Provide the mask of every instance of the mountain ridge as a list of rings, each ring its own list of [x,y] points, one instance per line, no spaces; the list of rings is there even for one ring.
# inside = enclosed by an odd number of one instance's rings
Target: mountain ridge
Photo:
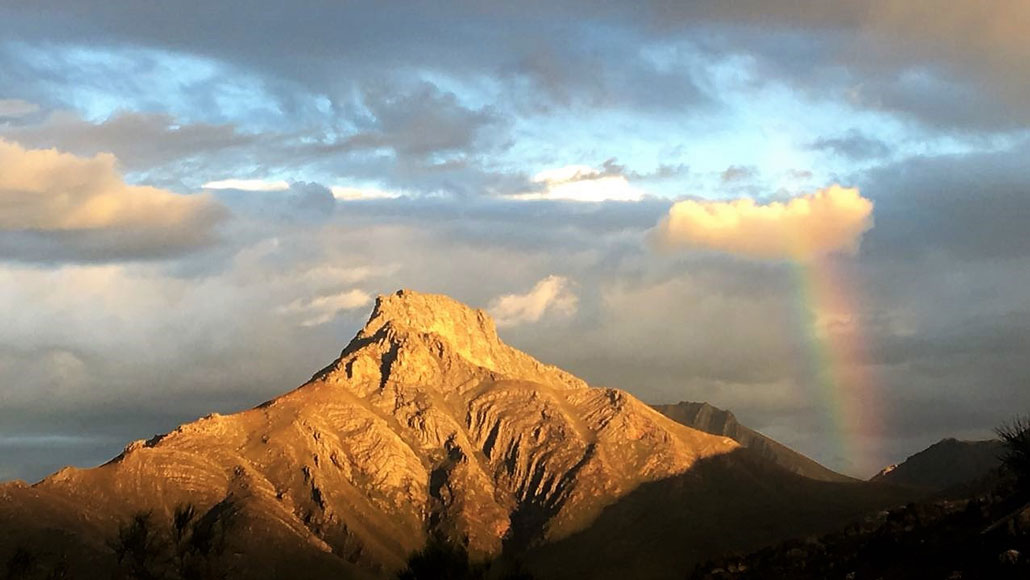
[[[827,487],[828,482],[807,482],[762,461],[749,468],[733,457],[742,449],[736,441],[680,425],[622,390],[596,387],[502,343],[490,316],[443,296],[404,290],[378,298],[368,322],[335,360],[301,386],[257,406],[231,415],[212,414],[157,437],[131,442],[114,460],[93,469],[64,468],[33,485],[0,484],[0,516],[13,524],[0,532],[0,556],[22,542],[61,555],[81,570],[112,569],[109,541],[134,513],[147,512],[169,518],[177,506],[190,502],[203,512],[228,502],[238,508],[241,524],[228,564],[252,577],[382,577],[402,568],[407,557],[435,536],[460,546],[476,560],[489,560],[511,553],[547,562],[546,546],[591,536],[592,525],[625,508],[633,515],[618,518],[624,533],[640,525],[669,531],[641,548],[682,560],[671,543],[687,524],[663,514],[648,516],[618,505],[648,485],[676,499],[706,479],[704,465],[717,465],[721,479],[757,469],[783,484],[738,494],[777,500],[789,488],[821,490],[828,498],[803,525],[780,520],[764,526],[751,542],[768,541],[848,517],[886,501],[876,486]],[[731,548],[740,534],[716,520],[706,544]],[[683,509],[697,510],[707,499],[683,496]],[[713,505],[732,514],[737,501],[727,496]],[[767,518],[768,511],[757,504],[754,518]],[[592,567],[595,555],[575,565]]]
[[[900,463],[889,465],[872,477],[869,481],[889,483],[939,491],[972,482],[987,476],[1001,465],[1001,457],[1003,446],[1000,440],[960,440],[949,436],[910,456]]]
[[[658,404],[652,406],[665,415],[687,426],[710,433],[730,437],[745,447],[752,449],[764,457],[792,472],[815,480],[844,482],[857,480],[851,477],[835,472],[812,459],[762,434],[739,423],[734,414],[730,411],[718,408],[706,402],[692,402],[685,401],[673,404]]]

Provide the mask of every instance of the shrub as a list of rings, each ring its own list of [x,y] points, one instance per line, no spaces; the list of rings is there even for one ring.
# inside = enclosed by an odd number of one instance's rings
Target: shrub
[[[1004,449],[1001,459],[1004,468],[1016,477],[1021,491],[1025,493],[1030,493],[1030,414],[1018,417],[996,429],[996,433],[1003,443]]]

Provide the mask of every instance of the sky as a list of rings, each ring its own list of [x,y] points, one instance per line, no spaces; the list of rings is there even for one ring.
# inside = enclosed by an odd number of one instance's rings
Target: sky
[[[243,410],[301,384],[336,356],[367,318],[376,295],[402,288],[444,293],[494,314],[504,341],[599,385],[620,387],[648,402],[706,401],[733,411],[741,421],[843,472],[866,477],[944,437],[987,438],[995,426],[1030,408],[1030,162],[1030,3],[916,0],[676,2],[357,2],[0,0],[0,478],[38,479],[64,465],[92,466],[115,456],[124,445],[210,413]]]

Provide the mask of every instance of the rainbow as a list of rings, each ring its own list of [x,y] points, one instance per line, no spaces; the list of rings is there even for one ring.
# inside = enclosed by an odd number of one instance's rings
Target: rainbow
[[[871,364],[861,320],[857,314],[860,306],[855,273],[847,270],[854,265],[827,257],[792,260],[798,290],[795,314],[804,339],[806,354],[802,370],[803,382],[808,395],[821,408],[823,427],[830,436],[834,451],[852,464],[850,471],[856,474],[872,473],[884,465],[875,441],[885,424],[878,381]]]

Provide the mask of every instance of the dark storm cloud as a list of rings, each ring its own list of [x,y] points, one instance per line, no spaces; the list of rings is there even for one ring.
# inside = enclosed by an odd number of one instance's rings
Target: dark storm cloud
[[[924,445],[959,431],[988,435],[994,427],[1030,407],[1030,396],[1025,387],[1030,377],[1025,361],[1030,333],[1030,310],[1015,311],[999,315],[981,311],[975,304],[967,306],[952,302],[941,305],[962,310],[951,319],[939,324],[942,328],[909,336],[882,336],[875,353],[884,385],[879,396],[891,415],[890,435],[898,439],[919,438]],[[938,315],[944,317],[948,314],[942,311]]]
[[[487,109],[473,110],[462,105],[454,94],[443,91],[432,83],[424,82],[405,91],[399,91],[394,86],[378,86],[363,89],[361,97],[349,106],[358,109],[349,117],[357,128],[356,132],[323,147],[324,149],[348,151],[385,148],[394,151],[400,157],[422,159],[433,154],[470,151],[477,147],[486,145],[485,141],[498,131],[501,121],[496,112]]]
[[[820,138],[811,143],[810,147],[815,150],[827,151],[840,156],[858,161],[883,158],[890,154],[891,150],[886,143],[876,138],[864,135],[857,131],[853,130],[838,136]]]
[[[503,81],[515,99],[531,109],[561,106],[620,106],[644,112],[698,106],[719,95],[708,95],[689,66],[658,65],[640,51],[644,45],[691,38],[701,55],[747,54],[755,60],[761,81],[791,79],[810,94],[852,99],[858,106],[900,112],[940,126],[1003,130],[1030,122],[1029,42],[1017,25],[1030,16],[1024,1],[1005,0],[984,11],[979,3],[965,0],[943,6],[930,0],[821,3],[815,0],[721,3],[654,1],[632,6],[573,2],[534,3],[517,8],[499,3],[402,4],[321,3],[287,7],[276,3],[251,3],[244,10],[232,2],[190,7],[117,1],[98,4],[58,1],[9,6],[1,28],[6,38],[25,42],[90,43],[102,35],[112,45],[141,46],[204,56],[341,99],[371,79],[429,71],[465,80],[486,76]],[[0,75],[11,86],[31,86],[31,78]],[[288,110],[297,104],[285,96],[280,107]],[[45,98],[46,91],[19,96]]]
[[[760,27],[722,24],[714,26],[699,49],[713,59],[734,55],[747,57],[755,87],[785,85],[815,101],[837,103],[854,109],[881,113],[907,121],[914,121],[928,130],[975,133],[1014,131],[1030,125],[1030,107],[1025,105],[1030,88],[1024,91],[1024,100],[1008,97],[1008,90],[999,85],[1003,80],[989,81],[951,66],[949,61],[907,53],[899,37],[883,38],[867,34],[861,29],[799,29],[784,25]],[[1027,75],[1026,71],[1018,68],[1009,74]],[[897,60],[897,54],[908,55],[907,59]]]
[[[135,3],[113,2],[88,7],[76,2],[50,2],[27,9],[11,6],[12,19],[0,25],[9,39],[48,40],[67,43],[89,42],[102,33],[114,46],[120,43],[209,56],[249,70],[263,71],[330,95],[332,99],[346,98],[352,88],[367,81],[419,71],[439,71],[459,78],[486,75],[528,85],[519,90],[530,108],[575,105],[681,106],[705,100],[688,75],[663,72],[636,54],[640,44],[637,31],[610,27],[598,11],[580,12],[577,7],[557,8],[568,16],[578,16],[576,25],[494,3],[479,6],[422,4],[386,5],[379,3],[319,3],[305,11],[271,2],[251,4],[244,10],[230,3],[214,3],[197,10],[158,4],[142,7]],[[597,21],[604,25],[595,35],[583,30]]]
[[[633,109],[643,114],[664,114],[689,108],[711,110],[713,97],[700,86],[695,71],[684,62],[669,67],[656,64],[641,51],[649,39],[646,31],[629,27],[613,26],[611,22],[595,23],[589,18],[576,19],[576,25],[557,26],[546,22],[546,16],[542,25],[537,31],[527,31],[531,39],[514,45],[515,63],[504,64],[499,72],[514,81],[517,91],[521,88],[519,102],[530,110],[569,107],[594,109],[621,108]]]
[[[1030,345],[1030,315],[1025,290],[1030,284],[1030,234],[1024,224],[1030,212],[1030,173],[1026,166],[1027,143],[994,152],[907,158],[873,170],[859,180],[863,192],[875,201],[875,226],[867,235],[850,277],[837,283],[858,284],[871,376],[877,377],[873,397],[879,401],[887,420],[886,435],[882,443],[888,454],[900,459],[944,436],[988,437],[992,428],[1030,406],[1025,355]]]
[[[53,263],[73,262],[88,263],[140,260],[159,260],[178,256],[208,247],[218,240],[211,228],[225,214],[214,212],[202,222],[186,227],[157,232],[144,228],[110,228],[100,231],[85,230],[58,232],[16,231],[0,231],[0,260],[20,262]]]
[[[150,183],[187,191],[207,181],[225,177],[226,167],[244,167],[261,177],[275,171],[295,172],[300,168],[310,168],[318,172],[385,181],[394,187],[419,192],[445,191],[469,195],[489,192],[510,193],[527,189],[529,180],[522,175],[486,169],[481,164],[482,156],[506,146],[506,121],[492,109],[473,110],[460,105],[453,94],[445,92],[430,83],[421,83],[406,92],[392,86],[366,92],[348,104],[350,125],[327,134],[328,127],[315,126],[282,132],[244,133],[233,124],[181,123],[169,114],[121,112],[98,122],[89,122],[69,112],[57,112],[38,124],[0,128],[0,135],[30,147],[54,147],[80,155],[113,152],[121,167]],[[232,177],[248,177],[245,171]]]
[[[873,170],[863,181],[863,191],[876,202],[876,227],[864,241],[866,253],[901,259],[900,253],[920,255],[942,253],[959,260],[993,260],[1017,258],[1030,254],[1030,232],[1025,224],[1030,212],[1030,166],[1026,163],[1030,150],[1030,144],[1025,142],[1010,149],[991,153],[970,153],[931,157],[914,157]]]
[[[964,317],[957,313],[954,320],[955,326],[933,335],[896,336],[879,345],[874,359],[881,364],[926,364],[927,368],[937,367],[943,375],[950,373],[938,364],[943,360],[953,360],[954,366],[968,368],[979,359],[982,363],[994,365],[1000,360],[1005,360],[1012,365],[1007,369],[994,368],[997,373],[1017,371],[1014,376],[1024,378],[1030,375],[1030,369],[1025,369],[1021,359],[1030,349],[1030,309],[1009,312],[999,315],[983,314]],[[982,369],[975,369],[972,376],[986,377]],[[991,388],[981,384],[979,388]]]
[[[1026,74],[1030,56],[1030,42],[1020,28],[1030,16],[1030,5],[1020,0],[1002,0],[986,10],[980,2],[964,0],[942,4],[933,0],[852,0],[830,3],[813,0],[784,0],[720,3],[657,0],[647,3],[656,28],[669,33],[703,22],[741,29],[739,34],[726,35],[737,48],[751,46],[751,54],[776,71],[768,77],[803,79],[807,90],[824,92],[844,77],[849,85],[837,84],[836,90],[857,89],[856,97],[866,106],[893,109],[933,124],[971,129],[1009,129],[1030,124],[1030,75]],[[786,50],[769,47],[768,42],[780,45],[787,40]],[[800,54],[792,54],[791,47],[804,47]]]
[[[634,235],[652,226],[668,209],[670,201],[649,199],[638,202],[610,202],[589,203],[555,200],[523,201],[499,198],[457,200],[440,198],[410,199],[396,199],[341,202],[340,209],[350,219],[366,224],[387,223],[400,223],[415,227],[424,227],[427,222],[456,244],[467,243],[489,247],[530,250],[545,250],[549,248],[562,248],[570,251],[594,248],[603,236]]]
[[[114,153],[122,168],[131,171],[142,171],[189,159],[199,162],[202,158],[253,145],[262,140],[256,135],[243,134],[232,124],[216,125],[202,123],[181,124],[171,115],[163,113],[145,113],[122,111],[98,123],[91,123],[70,112],[56,112],[40,124],[0,129],[0,135],[32,148],[45,148],[57,146],[62,150],[82,156],[92,156],[98,153]]]
[[[337,210],[338,203],[329,188],[322,184],[311,182],[293,182],[285,191],[252,191],[233,189],[224,189],[213,192],[215,197],[228,206],[234,208],[234,217],[242,219],[290,224],[318,224],[330,219]]]

